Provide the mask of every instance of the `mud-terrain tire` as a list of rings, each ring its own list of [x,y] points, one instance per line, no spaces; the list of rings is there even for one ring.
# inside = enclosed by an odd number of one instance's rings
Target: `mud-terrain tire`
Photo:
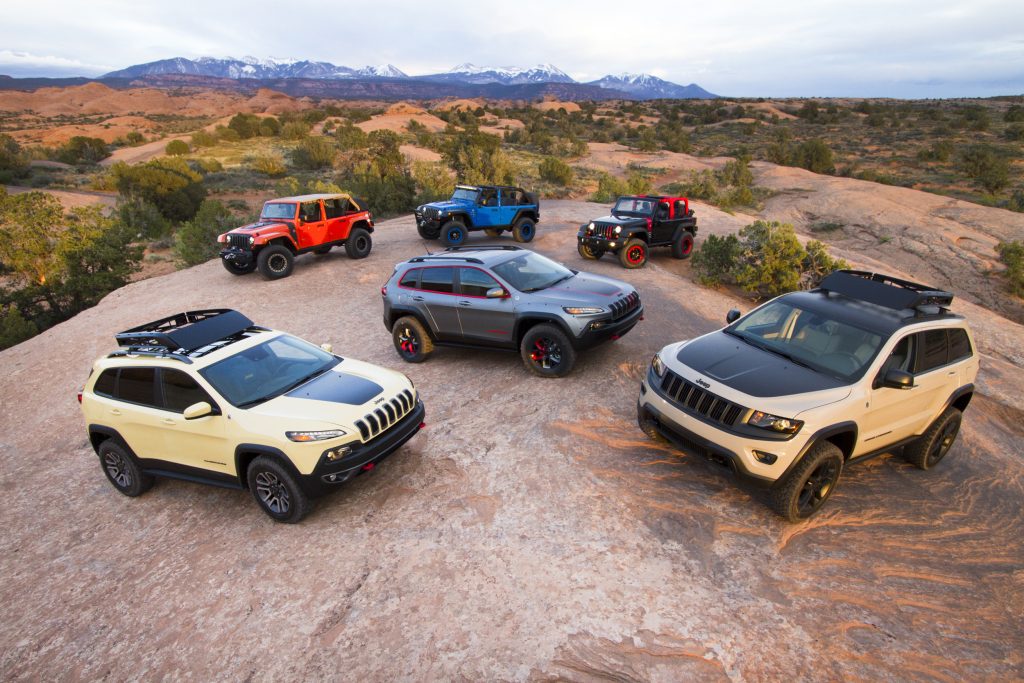
[[[275,521],[285,523],[297,523],[311,511],[311,501],[301,489],[291,474],[281,463],[269,456],[259,456],[252,461],[246,473],[248,486],[258,506]]]
[[[625,268],[630,269],[636,269],[644,266],[647,260],[648,250],[647,244],[644,241],[637,238],[629,238],[618,251],[618,256],[620,264]]]
[[[688,258],[692,255],[694,244],[694,238],[692,233],[684,228],[680,228],[674,237],[671,248],[673,257],[677,259],[684,259]]]
[[[332,249],[332,245],[327,245],[316,248],[312,251],[316,255],[325,255],[329,253]]]
[[[117,491],[128,497],[136,497],[146,492],[153,486],[154,478],[150,475],[144,473],[134,458],[123,448],[112,439],[108,439],[101,444],[98,451],[101,467],[107,478]]]
[[[771,505],[776,513],[791,522],[797,522],[810,517],[822,507],[833,491],[838,483],[844,464],[843,454],[837,446],[828,441],[818,441],[786,477],[771,491]]]
[[[500,237],[504,230],[499,228],[485,228],[484,232],[487,236],[492,238],[496,238]]]
[[[423,362],[434,350],[433,342],[428,333],[419,320],[411,316],[404,316],[395,322],[392,329],[393,341],[396,350],[405,362],[416,363]]]
[[[584,259],[591,260],[598,260],[605,254],[604,250],[597,249],[593,249],[581,242],[578,245],[578,252]]]
[[[435,240],[439,238],[441,233],[440,228],[434,228],[432,229],[426,226],[421,225],[417,225],[417,230],[420,237],[424,239]]]
[[[522,243],[527,243],[532,241],[536,233],[535,222],[530,217],[520,217],[514,224],[512,229],[514,241]]]
[[[369,255],[372,248],[372,238],[369,232],[362,228],[355,228],[350,233],[345,243],[346,253],[350,259],[362,259]]]
[[[247,265],[241,267],[236,265],[234,261],[230,261],[222,258],[221,261],[225,269],[230,273],[237,276],[248,274],[256,270],[257,265],[255,260],[251,259],[250,260]]]
[[[288,248],[278,244],[265,247],[260,251],[257,257],[257,262],[260,273],[267,279],[275,280],[289,276],[294,268],[294,256]]]
[[[562,377],[570,372],[575,363],[576,353],[568,337],[557,327],[551,324],[540,324],[530,328],[523,337],[520,346],[521,355],[525,365],[534,374],[545,378]]]
[[[954,407],[949,407],[932,423],[924,434],[904,449],[903,456],[906,460],[918,468],[924,470],[930,469],[936,465],[946,456],[956,439],[961,425],[962,412]]]
[[[452,219],[443,226],[441,232],[441,236],[442,240],[446,246],[451,247],[461,246],[465,241],[468,233],[465,225],[459,219]]]

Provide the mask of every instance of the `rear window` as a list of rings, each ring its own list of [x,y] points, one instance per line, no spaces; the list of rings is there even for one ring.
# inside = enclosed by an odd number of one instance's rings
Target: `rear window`
[[[93,389],[94,393],[109,397],[114,397],[116,392],[117,369],[107,369],[98,377]]]
[[[949,330],[949,359],[951,363],[972,356],[972,350],[969,338],[966,331],[961,328],[954,328]]]
[[[419,288],[419,277],[422,269],[418,268],[408,270],[404,275],[403,275],[399,283],[401,287],[415,288]]]

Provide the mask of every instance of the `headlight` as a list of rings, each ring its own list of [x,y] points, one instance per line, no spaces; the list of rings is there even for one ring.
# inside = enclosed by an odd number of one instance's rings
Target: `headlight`
[[[781,433],[791,434],[795,434],[800,430],[803,425],[803,421],[776,416],[759,411],[754,411],[747,421],[747,423],[753,426]]]
[[[604,309],[600,307],[563,307],[563,311],[572,315],[585,315],[598,314],[604,312]]]
[[[620,234],[621,232],[621,228],[620,226],[616,226],[614,230],[615,235],[616,234]]]
[[[588,230],[593,231],[595,227],[595,223],[591,222],[587,225]]]
[[[655,374],[659,377],[663,377],[666,369],[666,367],[660,357],[660,354],[655,354],[652,359],[651,364],[651,368]]]
[[[250,236],[249,239],[249,243],[250,245],[254,244],[255,238],[252,236]]]
[[[327,440],[344,436],[348,433],[341,429],[331,429],[333,430],[313,431],[290,431],[286,432],[286,437],[290,440],[296,442],[310,442]]]

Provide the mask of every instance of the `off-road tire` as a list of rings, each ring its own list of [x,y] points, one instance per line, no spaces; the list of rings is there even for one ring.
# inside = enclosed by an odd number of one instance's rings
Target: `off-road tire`
[[[396,350],[405,362],[418,363],[423,362],[432,352],[434,348],[433,342],[424,326],[414,316],[404,316],[395,321],[392,329],[393,341]]]
[[[421,225],[417,225],[417,230],[420,237],[424,239],[435,240],[439,238],[441,233],[440,227],[432,229]]]
[[[364,258],[370,254],[372,247],[372,238],[369,232],[363,228],[353,228],[345,242],[346,253],[350,259],[360,259]]]
[[[694,244],[694,235],[689,231],[681,227],[674,236],[671,248],[673,257],[677,259],[684,259],[688,258],[692,255]]]
[[[955,407],[949,407],[930,425],[924,434],[904,449],[903,456],[906,460],[918,468],[924,470],[930,469],[939,463],[948,453],[956,439],[960,428],[963,413]]]
[[[776,513],[791,522],[797,522],[810,517],[822,507],[836,487],[840,478],[844,462],[843,455],[839,448],[829,441],[818,441],[806,454],[787,476],[771,491],[771,506]]]
[[[599,250],[592,249],[581,242],[578,245],[578,252],[584,259],[591,260],[598,260],[605,254],[604,250]]]
[[[311,511],[311,501],[299,486],[290,472],[278,461],[272,457],[263,455],[256,458],[250,463],[246,475],[249,489],[259,507],[275,521],[285,523],[297,523]]]
[[[468,233],[466,227],[463,222],[457,219],[451,219],[441,228],[441,238],[445,245],[451,247],[461,246],[465,241]]]
[[[575,363],[576,353],[568,337],[557,327],[551,324],[539,324],[529,329],[523,337],[520,346],[521,356],[528,370],[537,376],[550,378],[564,376],[570,372]]]
[[[332,245],[325,245],[327,246],[322,246],[313,250],[314,255],[324,255],[329,253],[332,249]]]
[[[242,267],[237,266],[234,261],[230,261],[222,258],[221,261],[225,269],[230,273],[238,276],[248,274],[256,270],[257,266],[256,261],[251,259],[246,266]]]
[[[267,279],[275,280],[289,276],[294,268],[294,256],[289,249],[280,244],[267,246],[260,250],[257,257],[257,262],[260,273]]]
[[[521,217],[513,224],[513,237],[516,242],[525,243],[531,242],[535,235],[536,230],[535,223],[530,217]]]
[[[636,238],[629,238],[618,251],[618,256],[620,264],[625,268],[630,269],[636,269],[644,266],[647,260],[648,254],[648,246],[643,240]]]
[[[503,229],[497,228],[485,228],[484,232],[487,236],[492,238],[496,238],[500,237],[503,232]]]
[[[122,447],[112,439],[108,439],[99,446],[98,453],[101,467],[109,482],[122,494],[129,497],[136,497],[146,492],[153,486],[154,478],[150,475],[144,473],[134,458]]]

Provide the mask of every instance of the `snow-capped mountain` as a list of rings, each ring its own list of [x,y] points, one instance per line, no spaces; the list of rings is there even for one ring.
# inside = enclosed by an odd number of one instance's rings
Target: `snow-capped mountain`
[[[410,78],[407,74],[391,64],[387,64],[376,66],[366,66],[359,69],[355,70],[355,74],[362,77],[371,78]]]
[[[656,77],[648,74],[639,74],[624,73],[617,75],[609,75],[587,84],[628,93],[639,99],[656,99],[660,98],[675,99],[686,99],[690,98],[709,99],[718,97],[694,83],[686,86],[682,86]]]
[[[327,62],[290,59],[270,59],[262,60],[251,57],[245,57],[238,59],[230,57],[224,58],[204,57],[194,60],[179,57],[133,66],[106,74],[102,78],[137,78],[145,76],[171,74],[185,74],[236,79],[248,78],[256,79],[303,78],[323,79],[338,78],[350,78],[356,75],[353,69],[342,66],[337,66]]]
[[[543,64],[528,68],[516,67],[504,67],[476,66],[470,63],[466,63],[456,66],[447,72],[417,77],[424,80],[451,81],[476,84],[497,83],[508,85],[513,85],[529,83],[573,83],[577,82],[567,74],[551,64]]]

